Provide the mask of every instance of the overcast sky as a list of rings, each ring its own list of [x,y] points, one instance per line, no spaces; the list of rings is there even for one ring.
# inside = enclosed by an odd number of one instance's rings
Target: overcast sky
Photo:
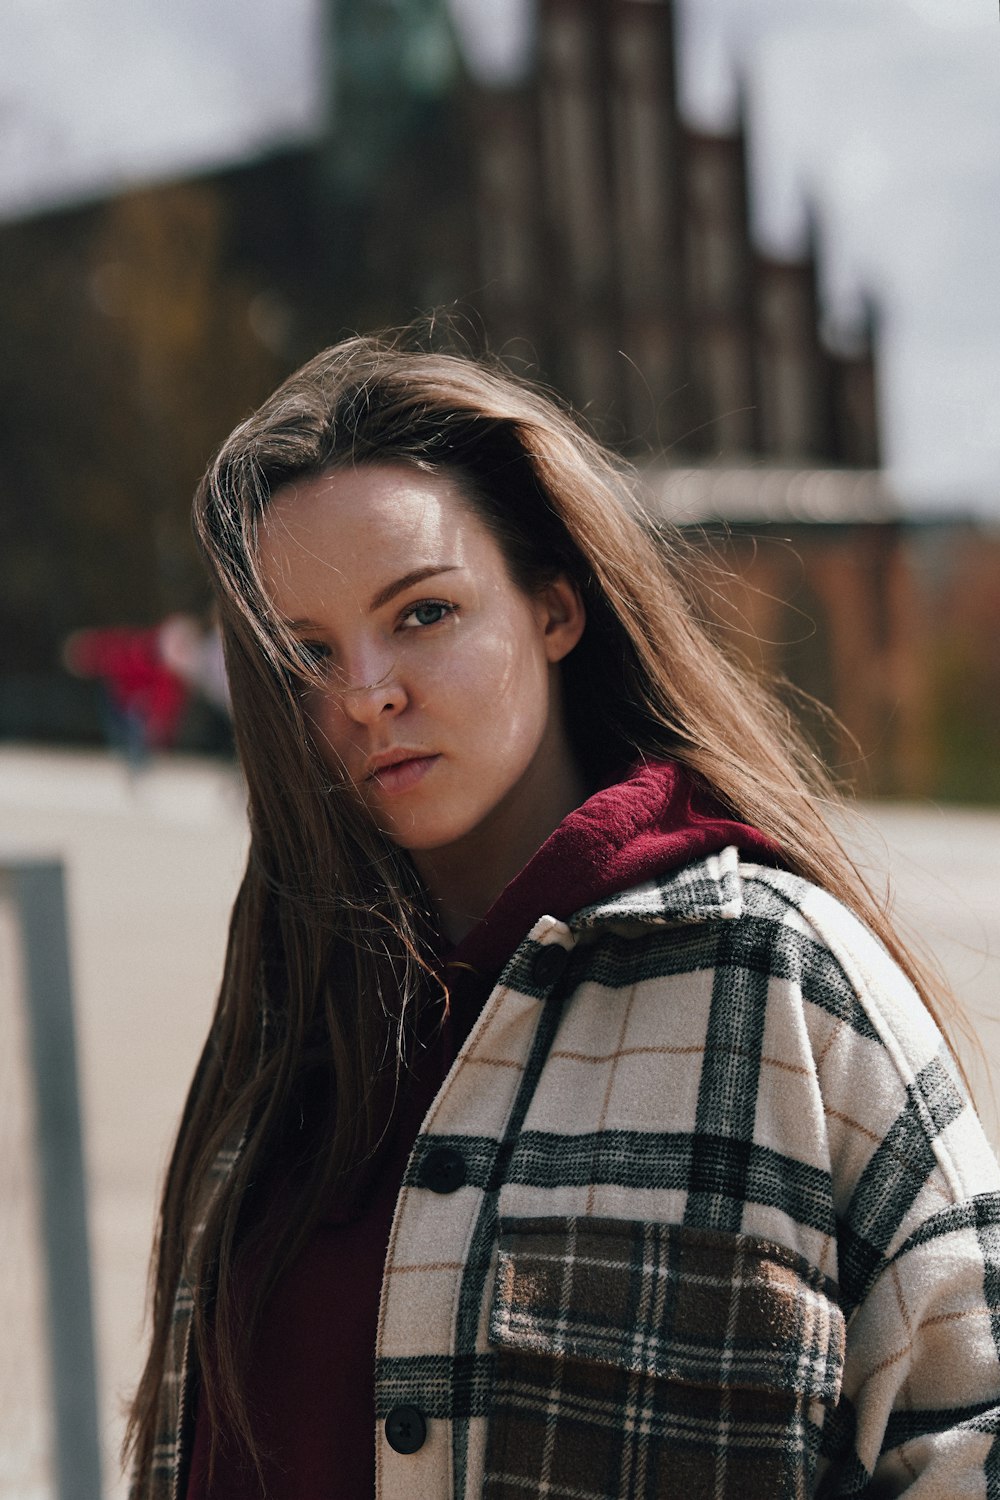
[[[1000,32],[996,0],[680,0],[684,107],[695,124],[716,128],[731,122],[736,72],[747,80],[758,235],[769,250],[794,251],[800,242],[805,202],[812,197],[823,229],[823,277],[834,316],[850,315],[863,288],[874,291],[885,313],[882,354],[884,432],[891,476],[912,507],[970,507],[1000,517]],[[13,217],[148,178],[214,165],[308,135],[318,118],[322,93],[318,72],[319,0],[8,0],[0,27],[0,216]],[[529,33],[530,0],[451,0],[478,67],[498,77],[522,62]]]

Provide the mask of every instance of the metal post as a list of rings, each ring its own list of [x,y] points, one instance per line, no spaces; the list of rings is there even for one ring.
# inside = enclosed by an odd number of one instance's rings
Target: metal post
[[[40,1176],[41,1225],[47,1274],[47,1308],[56,1454],[55,1461],[58,1500],[101,1500],[101,1474],[88,1232],[76,1051],[63,872],[59,861],[7,860],[0,867],[0,892],[6,887],[18,904],[27,997],[27,1018]]]

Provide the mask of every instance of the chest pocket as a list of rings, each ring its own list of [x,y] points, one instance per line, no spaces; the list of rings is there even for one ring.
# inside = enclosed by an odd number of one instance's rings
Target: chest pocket
[[[524,1500],[526,1493],[594,1500],[625,1496],[781,1500],[810,1494],[824,1407],[838,1400],[843,1366],[844,1322],[833,1284],[793,1251],[757,1238],[653,1223],[581,1218],[503,1220],[499,1261],[490,1318],[490,1339],[498,1355],[484,1473],[483,1500]]]

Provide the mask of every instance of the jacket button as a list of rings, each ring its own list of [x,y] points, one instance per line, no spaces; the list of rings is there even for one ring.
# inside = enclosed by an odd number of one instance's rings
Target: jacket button
[[[539,987],[549,988],[561,977],[567,965],[570,955],[569,950],[557,944],[551,944],[544,947],[536,954],[532,964],[533,979]]]
[[[457,1149],[449,1147],[439,1147],[429,1152],[421,1165],[419,1177],[420,1185],[425,1187],[436,1193],[445,1194],[453,1192],[462,1186],[467,1180],[467,1167],[464,1157]]]
[[[426,1438],[427,1428],[426,1419],[420,1410],[413,1405],[403,1404],[393,1408],[386,1417],[384,1426],[387,1440],[392,1449],[401,1454],[413,1454],[421,1448]]]

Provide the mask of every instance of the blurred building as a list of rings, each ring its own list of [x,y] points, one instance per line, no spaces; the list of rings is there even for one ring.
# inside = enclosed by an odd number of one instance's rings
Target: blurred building
[[[0,555],[0,735],[96,735],[94,703],[58,669],[59,642],[77,625],[146,622],[204,601],[204,585],[187,529],[188,498],[213,446],[291,367],[344,332],[436,318],[474,351],[485,346],[565,393],[601,436],[644,466],[659,513],[693,529],[736,565],[739,610],[784,641],[766,660],[838,711],[863,753],[826,741],[833,756],[875,787],[915,791],[936,784],[932,692],[916,621],[929,587],[951,587],[915,564],[911,536],[880,479],[876,314],[830,340],[820,302],[816,232],[789,262],[764,255],[752,238],[743,111],[731,132],[712,136],[689,128],[679,114],[674,16],[670,0],[538,0],[533,61],[520,80],[498,87],[475,81],[459,49],[444,0],[329,0],[331,122],[312,145],[184,181],[137,188],[83,208],[0,226],[0,340],[10,353],[0,370],[0,519],[11,542]],[[764,620],[769,592],[813,624],[786,630]],[[804,494],[825,496],[819,510],[790,514]]]
[[[859,327],[835,350],[821,336],[815,239],[795,262],[779,262],[757,250],[751,235],[744,114],[729,135],[707,135],[686,127],[679,113],[673,5],[642,0],[540,0],[536,67],[520,88],[480,92],[476,101],[477,207],[483,315],[495,347],[525,350],[618,445],[637,451],[869,466],[879,463],[873,328]]]

